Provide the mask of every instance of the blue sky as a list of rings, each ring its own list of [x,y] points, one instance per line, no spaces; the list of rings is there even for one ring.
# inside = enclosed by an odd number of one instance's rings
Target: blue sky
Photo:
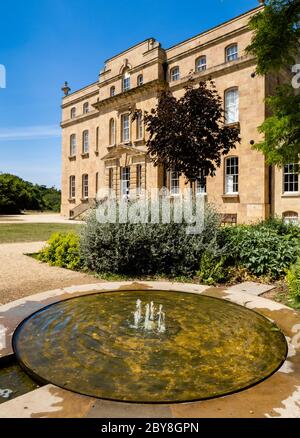
[[[12,2],[0,2],[0,65],[4,65],[6,70],[6,89],[0,88],[0,172],[8,172],[16,174],[32,182],[60,187],[60,122],[61,86],[67,79],[73,91],[96,80],[98,74],[106,59],[149,37],[154,37],[166,48],[257,6],[258,0],[191,0],[187,2],[172,0],[107,1],[97,0],[16,0]]]

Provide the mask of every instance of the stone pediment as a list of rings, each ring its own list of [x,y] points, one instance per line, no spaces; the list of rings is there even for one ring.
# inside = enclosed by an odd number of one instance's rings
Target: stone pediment
[[[101,160],[105,160],[120,159],[123,155],[130,156],[145,156],[147,152],[146,148],[144,146],[143,149],[132,146],[129,144],[127,145],[123,144],[119,144],[119,145],[108,147],[108,153],[101,158]]]

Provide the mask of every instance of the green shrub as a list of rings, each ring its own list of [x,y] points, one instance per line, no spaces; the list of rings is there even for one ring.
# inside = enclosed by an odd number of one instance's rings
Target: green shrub
[[[287,272],[286,279],[288,287],[290,297],[294,303],[295,304],[300,305],[300,258],[298,258],[296,262],[290,268]]]
[[[98,274],[107,273],[134,275],[152,275],[185,276],[190,277],[194,275],[198,268],[202,253],[207,249],[216,246],[219,221],[218,215],[211,209],[207,209],[205,216],[205,224],[203,232],[195,235],[186,233],[186,224],[177,224],[171,223],[167,224],[115,223],[98,223],[95,209],[88,217],[86,225],[82,231],[80,245],[81,254],[87,267]]]
[[[50,265],[57,266],[74,270],[78,270],[82,268],[83,264],[82,259],[79,252],[79,235],[75,233],[54,233],[48,241],[46,246],[41,251],[37,256],[38,260],[49,263]]]
[[[202,255],[200,263],[200,267],[197,275],[200,281],[201,282],[208,285],[211,285],[225,281],[227,277],[227,270],[225,266],[226,258],[225,256],[217,256],[213,254],[213,253],[209,251],[205,251]]]
[[[234,266],[240,266],[245,268],[252,274],[256,276],[268,276],[273,279],[277,279],[283,277],[287,269],[296,259],[300,252],[299,228],[298,227],[281,224],[277,222],[263,223],[255,225],[247,226],[227,227],[222,230],[219,237],[219,243],[221,246],[226,244],[228,249],[228,264]]]

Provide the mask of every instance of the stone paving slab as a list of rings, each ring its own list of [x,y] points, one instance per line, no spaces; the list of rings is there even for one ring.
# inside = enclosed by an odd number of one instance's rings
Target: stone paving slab
[[[258,296],[275,288],[275,286],[274,285],[270,285],[259,283],[247,281],[248,282],[243,282],[228,288],[228,291],[237,292],[244,292],[250,294],[252,294]]]

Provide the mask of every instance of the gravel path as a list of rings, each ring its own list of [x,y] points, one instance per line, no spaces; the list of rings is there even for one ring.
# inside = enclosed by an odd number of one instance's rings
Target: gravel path
[[[51,267],[46,264],[37,261],[31,257],[24,255],[30,253],[34,253],[38,251],[44,246],[45,242],[32,242],[28,243],[0,244],[0,305],[33,294],[53,289],[75,285],[93,283],[97,282],[93,276],[56,267]]]

